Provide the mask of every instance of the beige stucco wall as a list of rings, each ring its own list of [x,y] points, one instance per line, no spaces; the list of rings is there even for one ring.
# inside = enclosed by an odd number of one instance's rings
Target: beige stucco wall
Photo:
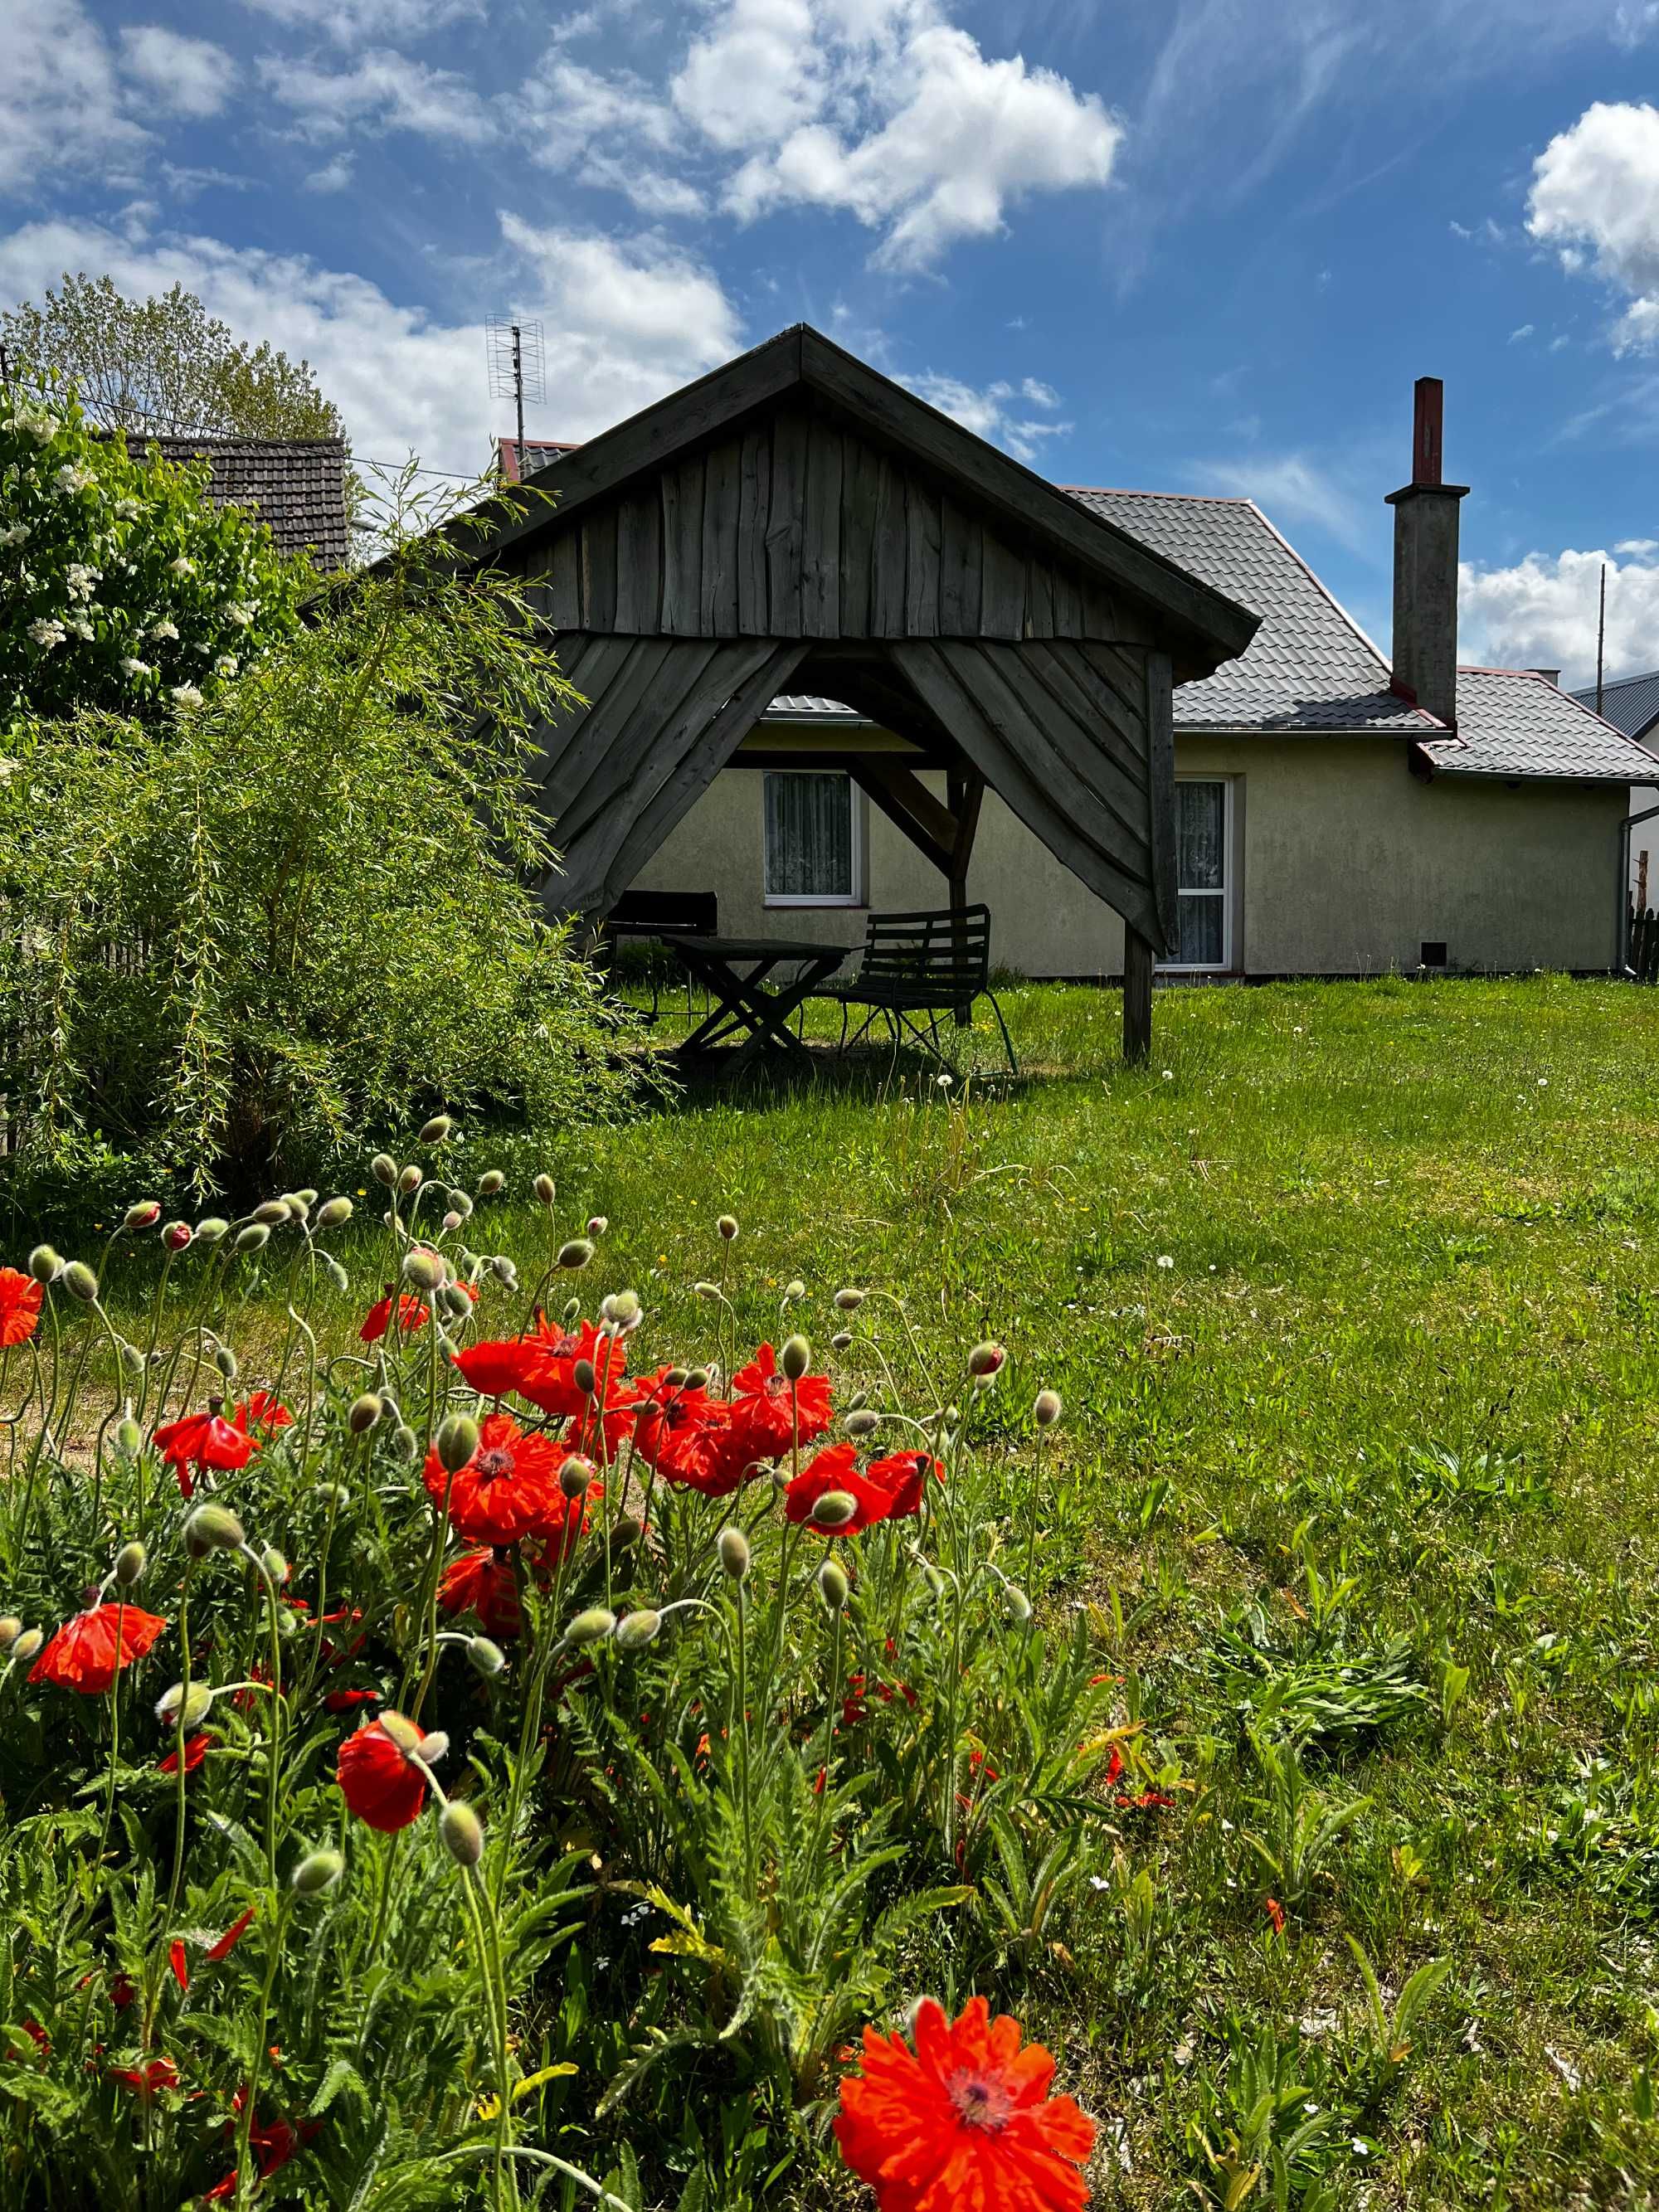
[[[1620,824],[1628,808],[1626,788],[1413,778],[1398,740],[1176,738],[1176,772],[1229,775],[1234,781],[1235,966],[1243,974],[1365,974],[1416,969],[1424,940],[1445,940],[1453,969],[1606,969],[1614,957]],[[994,963],[1035,975],[1108,976],[1121,971],[1122,925],[1025,830],[994,794],[987,794],[970,874],[969,896],[991,907]],[[717,890],[721,930],[854,945],[863,939],[864,908],[769,908],[763,900],[762,775],[728,769],[696,803],[639,879],[641,888]],[[866,906],[880,911],[943,905],[945,884],[882,814],[865,806]]]

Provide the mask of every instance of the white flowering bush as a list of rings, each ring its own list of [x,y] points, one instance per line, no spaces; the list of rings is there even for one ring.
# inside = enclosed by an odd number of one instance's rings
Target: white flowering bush
[[[243,509],[215,509],[205,495],[206,468],[131,459],[124,439],[100,437],[70,393],[46,382],[15,382],[0,395],[0,719],[22,714],[56,719],[87,707],[155,720],[199,707],[265,639],[288,633],[308,568],[278,556],[267,531]]]

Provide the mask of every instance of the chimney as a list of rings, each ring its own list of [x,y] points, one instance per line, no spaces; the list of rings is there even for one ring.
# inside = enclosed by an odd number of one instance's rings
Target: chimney
[[[1562,672],[1560,666],[1552,667],[1534,667],[1524,672],[1535,675],[1552,685],[1559,688]]]
[[[1413,473],[1410,483],[1387,496],[1395,515],[1393,618],[1394,689],[1455,729],[1456,697],[1459,504],[1469,487],[1443,483],[1442,466],[1443,385],[1438,378],[1419,378],[1414,387]]]

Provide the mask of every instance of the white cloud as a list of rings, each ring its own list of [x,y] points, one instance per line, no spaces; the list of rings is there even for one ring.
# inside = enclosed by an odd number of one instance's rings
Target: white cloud
[[[1530,338],[1535,334],[1535,325],[1530,323],[1526,323],[1511,331],[1508,342],[1511,344],[1522,343]]]
[[[683,112],[716,146],[732,154],[775,142],[819,112],[829,89],[828,58],[819,50],[811,0],[726,0],[712,28],[692,41],[684,63],[672,83],[673,98]]]
[[[1534,240],[1554,247],[1570,274],[1589,269],[1629,301],[1613,335],[1617,350],[1638,350],[1659,343],[1659,110],[1645,103],[1596,101],[1567,130],[1553,138],[1535,162],[1528,206],[1528,231]]]
[[[1254,500],[1277,525],[1311,524],[1353,551],[1368,550],[1375,535],[1369,509],[1363,507],[1322,465],[1304,453],[1254,454],[1241,460],[1194,462],[1187,472],[1194,488],[1203,492],[1229,494]]]
[[[1059,394],[1030,377],[1018,386],[1001,380],[977,388],[946,374],[928,372],[899,379],[919,396],[977,435],[1000,446],[1023,462],[1034,463],[1046,439],[1068,434],[1073,427],[1070,422],[1037,420],[1021,415],[1012,403],[1023,398],[1026,404],[1052,409],[1060,404]]]
[[[484,466],[498,422],[488,396],[483,324],[447,324],[421,308],[401,306],[363,277],[327,269],[304,257],[233,246],[210,237],[182,235],[135,244],[95,225],[54,220],[31,224],[0,240],[0,301],[37,295],[65,269],[107,272],[120,289],[139,298],[183,283],[241,337],[264,339],[311,362],[322,388],[340,407],[358,453],[395,463],[412,449],[428,466],[471,474]],[[744,337],[734,309],[709,271],[651,240],[626,240],[532,227],[503,214],[500,228],[518,275],[517,307],[545,323],[548,386],[557,407],[538,428],[553,435],[590,436],[740,350]]]
[[[132,182],[149,134],[122,112],[115,69],[105,39],[77,0],[0,0],[0,191],[33,190],[48,173],[59,170],[91,173],[110,182]]]
[[[355,172],[355,155],[347,149],[337,154],[320,167],[305,177],[304,185],[307,191],[321,194],[328,194],[345,190],[351,185]]]
[[[124,27],[120,33],[123,68],[164,110],[196,120],[216,115],[227,105],[234,84],[234,67],[226,50],[206,40],[183,35],[159,24]]]
[[[433,69],[393,50],[384,49],[366,52],[349,69],[332,70],[311,63],[270,56],[261,58],[258,75],[268,94],[298,114],[303,132],[311,138],[325,139],[364,127],[410,131],[478,145],[496,136],[495,118],[468,81],[455,72]]]
[[[1610,678],[1653,666],[1659,659],[1659,563],[1650,556],[1659,549],[1648,541],[1631,541],[1613,551],[1566,550],[1553,556],[1534,550],[1509,567],[1486,568],[1465,562],[1460,571],[1460,655],[1467,662],[1504,666],[1561,666],[1567,688],[1580,688],[1594,681],[1601,574],[1607,570],[1606,674]]]
[[[464,18],[484,19],[487,0],[241,0],[243,4],[292,27],[323,32],[343,45],[374,39],[417,38]]]

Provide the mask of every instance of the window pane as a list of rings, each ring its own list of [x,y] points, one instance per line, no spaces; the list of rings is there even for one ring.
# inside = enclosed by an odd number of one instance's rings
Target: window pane
[[[771,773],[765,776],[765,890],[769,897],[852,897],[851,785],[846,775],[830,773]]]
[[[1224,882],[1224,785],[1218,781],[1177,783],[1177,880],[1180,890],[1220,889]]]
[[[1224,958],[1224,902],[1222,896],[1183,896],[1178,899],[1178,947],[1176,958],[1180,964],[1193,966],[1220,966]]]

